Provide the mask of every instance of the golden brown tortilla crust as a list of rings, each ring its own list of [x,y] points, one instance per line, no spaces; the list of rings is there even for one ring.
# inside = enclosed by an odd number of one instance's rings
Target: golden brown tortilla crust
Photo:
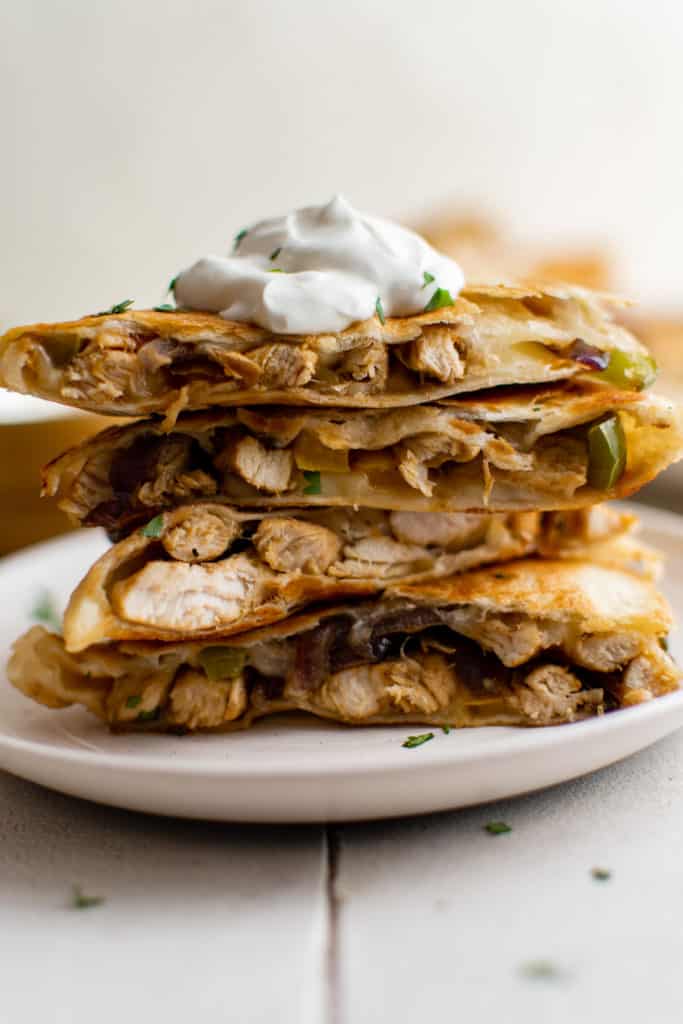
[[[452,484],[443,484],[430,498],[401,484],[401,490],[390,493],[369,488],[362,498],[324,494],[307,494],[296,490],[280,493],[246,493],[239,497],[199,494],[194,497],[224,500],[244,508],[352,505],[421,511],[510,511],[579,508],[632,494],[683,454],[683,417],[678,407],[650,392],[630,392],[575,382],[539,389],[511,389],[475,394],[437,404],[461,420],[479,421],[491,429],[498,423],[520,423],[528,433],[528,442],[596,420],[607,413],[622,413],[629,454],[625,471],[614,487],[606,491],[583,484],[572,496],[537,493],[531,499],[522,488],[533,484],[533,469],[524,475],[526,479],[499,492],[496,483],[489,500],[480,474],[470,461],[455,465]],[[71,449],[48,464],[43,473],[43,494],[56,497],[68,513],[78,519],[70,498],[80,476],[97,456],[101,460],[106,452],[129,445],[141,434],[163,435],[168,432],[161,420],[151,419],[107,429],[84,444]],[[394,410],[323,410],[262,407],[248,414],[249,424],[255,424],[259,435],[277,437],[285,427],[298,422],[300,429],[331,420],[338,425],[361,424],[369,445],[384,416],[396,415]],[[240,425],[240,410],[219,409],[182,415],[175,424],[176,433],[185,431],[195,437],[219,427]],[[419,417],[418,409],[411,409],[411,416]]]
[[[161,516],[152,538],[138,530],[108,550],[98,559],[73,592],[63,619],[66,650],[73,652],[104,641],[136,640],[180,641],[226,637],[282,620],[302,606],[374,595],[395,587],[402,577],[385,578],[372,574],[369,563],[366,577],[296,571],[275,571],[259,558],[253,545],[247,549],[257,580],[262,581],[263,595],[255,606],[250,607],[233,620],[198,629],[187,616],[182,628],[170,628],[151,621],[143,624],[121,616],[112,597],[112,589],[139,572],[144,565],[164,557],[161,542],[174,528],[203,514],[233,524],[297,517],[297,510],[280,513],[243,513],[220,504],[201,503],[194,506],[184,506]],[[584,535],[585,522],[581,516],[566,517],[561,530],[556,532],[557,517],[552,514],[510,514],[498,516],[500,528],[490,541],[486,536],[481,544],[455,554],[435,549],[430,566],[419,572],[406,571],[403,581],[449,575],[454,571],[472,572],[473,566],[491,563],[504,563],[536,552],[563,558],[580,559],[592,557],[602,564],[621,565],[631,562],[640,574],[655,575],[658,561],[652,552],[628,536],[634,527],[634,516],[604,508],[605,521],[591,538]],[[173,587],[173,567],[180,563],[169,559],[168,587]],[[223,563],[230,573],[229,551]],[[220,561],[208,563],[218,570]]]
[[[0,340],[0,386],[109,415],[146,415],[163,412],[172,417],[181,409],[199,409],[214,405],[271,404],[337,406],[376,408],[411,405],[478,388],[529,382],[542,382],[584,374],[586,369],[564,355],[538,344],[544,358],[518,354],[525,335],[516,322],[524,303],[576,302],[587,308],[584,330],[597,332],[601,347],[644,351],[634,337],[610,319],[604,308],[619,301],[575,286],[547,285],[540,286],[470,285],[449,307],[408,317],[365,320],[335,334],[311,335],[276,335],[256,325],[226,320],[215,314],[183,311],[130,310],[53,324],[40,323],[12,328]],[[386,383],[373,388],[337,386],[315,375],[304,384],[293,380],[284,385],[254,382],[261,372],[247,356],[257,345],[292,345],[303,350],[324,340],[326,351],[343,353],[361,342],[387,349],[417,340],[425,328],[475,328],[487,309],[493,304],[493,319],[500,325],[510,318],[509,366],[496,355],[488,369],[477,368],[477,356],[461,378],[447,381],[402,368],[400,378],[390,374]],[[130,393],[120,387],[124,369],[118,358],[133,359],[136,334],[148,340],[168,341],[191,347],[208,344],[222,353],[218,378],[197,366],[189,376],[150,393]],[[79,350],[87,344],[100,350],[101,356],[90,385],[80,370],[66,388],[62,371],[50,370],[50,384],[42,383],[38,364],[44,365],[45,351],[62,348]],[[546,341],[552,346],[557,328],[550,316]],[[558,316],[559,329],[567,343],[568,325]],[[541,318],[526,308],[527,321],[538,324]],[[149,366],[137,370],[143,380]],[[530,330],[532,346],[540,339]],[[110,378],[113,390],[101,386]]]
[[[617,685],[618,702],[628,704],[670,692],[680,686],[680,673],[659,646],[672,621],[667,603],[650,581],[618,569],[598,566],[586,561],[568,562],[525,559],[499,570],[479,570],[447,580],[389,588],[373,610],[386,603],[388,614],[395,608],[394,597],[438,607],[462,608],[492,616],[519,612],[532,623],[552,619],[569,628],[570,636],[606,638],[634,633],[653,673],[649,695]],[[15,643],[8,671],[10,682],[30,698],[55,709],[79,702],[105,721],[113,721],[108,698],[117,679],[146,688],[154,685],[155,672],[165,665],[159,693],[167,696],[184,665],[198,665],[202,644],[191,640],[163,644],[138,641],[96,645],[79,654],[68,654],[61,638],[35,626]],[[247,693],[243,713],[221,721],[219,729],[247,728],[257,717],[289,709],[302,709],[322,717],[363,725],[420,722],[429,725],[452,724],[453,705],[431,712],[409,707],[377,715],[358,715],[350,718],[335,711],[334,704],[317,699],[326,682],[316,691],[307,691],[305,684],[288,688],[283,699],[258,692],[253,700]],[[281,621],[225,640],[225,647],[246,648],[269,641],[283,640],[315,627],[328,617],[358,613],[357,605],[345,603],[305,611]],[[533,719],[500,719],[501,710],[470,716],[466,710],[457,725],[534,724]],[[152,730],[173,727],[161,716],[144,724]],[[124,688],[117,701],[135,709],[139,703],[127,704],[126,695],[137,690]],[[114,725],[136,725],[136,710]]]

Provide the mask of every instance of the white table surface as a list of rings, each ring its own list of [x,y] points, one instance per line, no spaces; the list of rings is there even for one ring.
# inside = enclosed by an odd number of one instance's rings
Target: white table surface
[[[1,1019],[11,1024],[155,1021],[176,1024],[222,1021],[318,1024],[361,1024],[384,1021],[545,1022],[680,1022],[683,1012],[677,973],[683,952],[683,732],[627,761],[579,781],[505,803],[425,818],[331,828],[210,825],[147,817],[84,803],[0,774]],[[71,885],[107,899],[102,906],[80,911],[68,907]],[[556,973],[544,978],[526,976],[523,965],[548,961]],[[490,836],[482,825],[501,818],[513,827],[510,834]],[[594,866],[611,869],[612,879],[598,883],[589,874]]]

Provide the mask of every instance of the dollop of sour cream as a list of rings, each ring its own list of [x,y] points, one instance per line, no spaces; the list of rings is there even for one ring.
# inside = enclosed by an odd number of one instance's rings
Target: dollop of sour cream
[[[416,315],[436,300],[440,306],[455,298],[464,284],[464,274],[457,263],[435,250],[419,235],[395,223],[358,212],[340,195],[324,205],[307,207],[260,222],[237,236],[232,256],[207,255],[179,274],[174,283],[175,301],[184,308],[217,313],[226,319],[255,323],[277,334],[316,334],[341,331],[353,323],[377,314],[382,317]]]

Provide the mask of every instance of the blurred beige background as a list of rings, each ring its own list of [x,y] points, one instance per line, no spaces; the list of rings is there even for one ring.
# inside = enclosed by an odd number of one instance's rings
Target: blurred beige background
[[[449,201],[494,208],[516,233],[541,239],[610,239],[625,286],[638,295],[673,305],[681,289],[683,110],[683,7],[678,3],[601,0],[487,2],[372,0],[334,5],[313,1],[156,0],[5,0],[0,4],[2,139],[0,170],[0,230],[3,242],[0,324],[78,315],[125,298],[155,302],[174,271],[209,249],[224,250],[236,229],[253,219],[344,190],[353,202],[369,210],[414,220]]]

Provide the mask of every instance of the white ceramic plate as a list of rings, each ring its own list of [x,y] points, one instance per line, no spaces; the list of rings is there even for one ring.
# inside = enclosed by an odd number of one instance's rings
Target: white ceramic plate
[[[536,730],[489,728],[436,733],[434,740],[412,750],[401,746],[407,735],[427,730],[413,728],[349,728],[290,715],[264,721],[242,734],[175,737],[144,735],[115,736],[81,709],[50,711],[31,703],[0,679],[0,768],[62,792],[108,804],[157,814],[209,819],[266,822],[306,822],[388,817],[453,808],[508,797],[575,778],[630,755],[683,725],[683,692],[641,706],[572,725]],[[47,587],[62,604],[76,581],[106,545],[97,531],[86,531],[31,548],[0,563],[0,584],[4,598],[0,615],[0,656],[4,664],[11,640],[31,622],[31,610]],[[683,619],[683,576],[677,573],[683,541],[683,518],[642,507],[643,537],[665,552],[671,569],[663,585],[679,616]],[[677,631],[672,638],[673,653],[681,660],[683,644]]]

